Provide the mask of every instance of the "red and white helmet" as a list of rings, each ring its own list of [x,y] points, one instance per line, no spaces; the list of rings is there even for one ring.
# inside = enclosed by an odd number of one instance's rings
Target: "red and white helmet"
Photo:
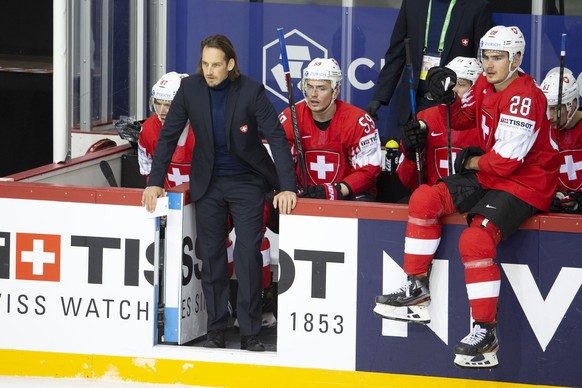
[[[158,81],[152,88],[152,93],[151,95],[152,99],[156,99],[168,101],[172,101],[180,85],[181,80],[186,77],[188,77],[188,74],[180,74],[176,72],[169,72],[161,77]]]
[[[570,70],[564,69],[562,88],[562,93],[561,104],[565,105],[567,110],[567,120],[564,126],[567,126],[578,108],[572,109],[573,102],[575,99],[579,99],[580,95],[579,87],[575,78]],[[548,106],[558,106],[558,101],[560,82],[560,76],[559,72],[550,72],[540,86],[541,89],[547,98]]]
[[[458,56],[448,63],[446,67],[452,70],[456,73],[457,78],[467,79],[474,83],[479,76],[483,71],[483,67],[480,61],[474,58]]]
[[[302,90],[304,87],[306,79],[317,80],[330,80],[332,89],[339,89],[340,83],[341,85],[342,73],[341,68],[336,60],[332,58],[314,58],[303,71],[302,86]]]

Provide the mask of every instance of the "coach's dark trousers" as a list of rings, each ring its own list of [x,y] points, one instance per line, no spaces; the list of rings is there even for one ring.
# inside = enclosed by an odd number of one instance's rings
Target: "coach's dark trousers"
[[[237,305],[237,316],[241,336],[258,335],[261,328],[261,289],[262,257],[260,251],[262,236],[263,212],[265,193],[265,183],[261,176],[251,173],[237,175],[213,177],[205,194],[195,202],[196,215],[197,255],[202,261],[202,283],[208,315],[207,331],[225,329],[228,321],[229,281],[227,277],[227,258],[226,249],[227,215],[229,211],[232,215],[236,236],[234,251],[234,268],[238,282]]]

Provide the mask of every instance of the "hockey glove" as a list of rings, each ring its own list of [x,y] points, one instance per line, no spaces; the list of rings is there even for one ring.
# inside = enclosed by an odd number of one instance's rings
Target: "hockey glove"
[[[574,192],[566,193],[558,191],[557,190],[550,206],[550,212],[557,212],[573,214],[582,214],[582,193],[576,193]]]
[[[414,152],[418,151],[422,151],[425,147],[428,133],[428,127],[427,123],[421,120],[416,121],[412,120],[407,123],[405,127],[404,132],[402,139],[402,144],[404,149],[407,153],[406,157],[410,160],[414,160],[415,158]]]
[[[457,81],[456,73],[452,70],[446,67],[432,67],[427,74],[428,89],[432,97],[437,103],[449,105],[453,103],[456,97],[456,93],[452,90],[455,86]]]
[[[125,117],[121,119],[115,123],[115,127],[119,135],[122,139],[127,140],[132,143],[137,143],[138,141],[142,125],[145,120],[138,121],[134,121],[133,119]]]
[[[381,102],[376,100],[372,100],[368,105],[365,110],[374,120],[378,120],[378,117],[377,112],[381,105]]]
[[[333,200],[339,200],[343,199],[340,186],[338,183],[332,184],[326,183],[321,185],[309,186],[303,193],[302,198],[313,198]]]
[[[480,156],[486,153],[479,147],[475,146],[471,146],[462,149],[456,156],[454,166],[455,173],[461,173],[469,170],[464,167],[468,159],[473,156]]]

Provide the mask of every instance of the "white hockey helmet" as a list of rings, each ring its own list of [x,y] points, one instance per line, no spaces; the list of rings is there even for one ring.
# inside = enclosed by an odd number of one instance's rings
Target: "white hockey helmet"
[[[169,72],[161,77],[158,81],[152,88],[152,93],[151,95],[152,99],[156,99],[168,101],[172,101],[180,85],[181,80],[186,77],[188,77],[188,74],[180,74],[176,72]]]
[[[560,69],[560,67],[558,66],[555,67],[549,70],[546,74],[546,79],[550,74],[555,73],[559,73]],[[564,68],[564,74],[567,73],[573,74],[571,70],[567,68]]]
[[[578,84],[571,71],[565,69],[564,72],[562,86],[562,93],[561,104],[565,105],[567,110],[567,120],[564,126],[567,126],[574,115],[577,109],[572,109],[573,100],[577,98],[579,102],[580,93]],[[550,72],[546,78],[545,78],[540,86],[541,89],[547,98],[548,106],[557,106],[558,102],[560,78],[559,72]]]
[[[474,83],[479,76],[483,71],[483,67],[480,61],[474,58],[458,56],[448,63],[446,67],[452,70],[456,73],[457,78],[467,79]]]
[[[550,73],[542,82],[540,87],[546,96],[549,106],[553,106],[558,105],[558,93],[560,86],[560,73]],[[571,71],[564,71],[564,76],[562,84],[562,104],[570,105],[574,99],[579,97],[580,95],[578,88],[578,84]]]
[[[546,77],[541,84],[540,87],[546,96],[549,106],[554,106],[558,104],[559,83],[560,79],[559,72],[553,72]],[[561,103],[568,105],[575,99],[579,97],[579,87],[576,80],[571,72],[565,69],[563,77],[562,88],[562,96]]]
[[[488,31],[481,39],[480,42],[479,59],[481,60],[483,50],[505,51],[509,53],[510,68],[516,55],[519,52],[523,58],[525,51],[525,39],[523,34],[517,26],[512,26],[508,27],[504,26],[495,26]]]
[[[332,89],[339,89],[342,77],[342,72],[338,63],[334,58],[314,58],[303,71],[302,86],[302,90],[304,87],[306,79],[317,80],[330,80]]]

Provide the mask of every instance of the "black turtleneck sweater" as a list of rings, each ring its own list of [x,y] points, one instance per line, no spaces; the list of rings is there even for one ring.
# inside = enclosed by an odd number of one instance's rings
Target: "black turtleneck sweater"
[[[213,176],[225,176],[241,174],[248,171],[245,167],[234,158],[229,152],[227,147],[226,130],[226,119],[225,121],[227,99],[231,81],[228,78],[214,88],[209,88],[210,92],[211,109],[213,129],[214,149],[214,159]]]

